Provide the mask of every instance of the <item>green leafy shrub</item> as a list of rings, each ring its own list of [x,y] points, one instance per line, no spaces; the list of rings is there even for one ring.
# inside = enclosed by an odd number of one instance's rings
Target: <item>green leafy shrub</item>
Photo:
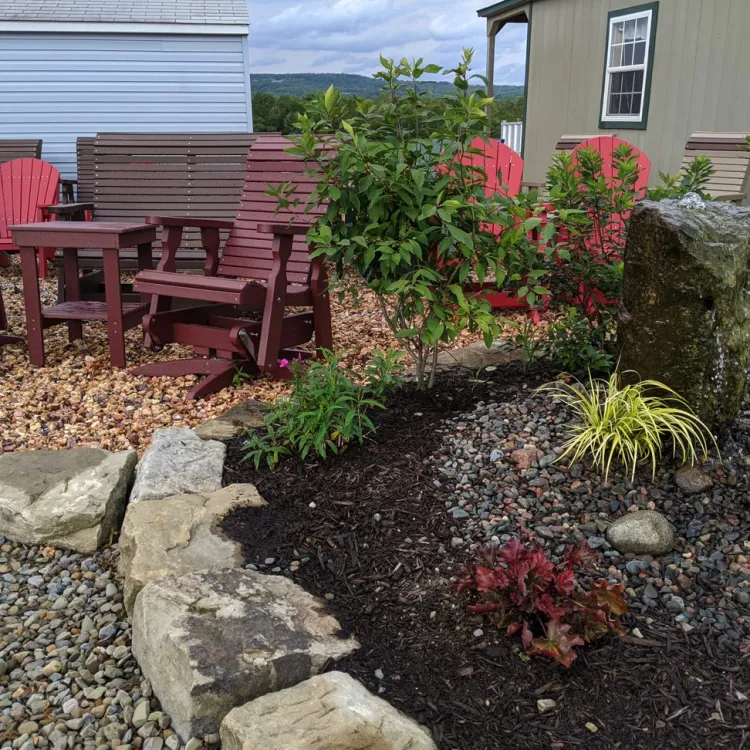
[[[470,612],[488,615],[496,627],[504,629],[509,636],[520,632],[523,645],[529,655],[550,656],[568,668],[576,658],[575,648],[598,639],[609,633],[620,634],[624,632],[619,618],[629,609],[622,595],[624,584],[609,585],[603,578],[584,587],[581,574],[592,574],[594,561],[600,557],[585,540],[575,546],[567,548],[560,563],[556,565],[548,559],[543,549],[536,544],[522,544],[518,539],[512,539],[503,547],[487,545],[480,551],[483,565],[464,565],[458,584],[458,592],[475,591],[478,599],[468,607]]]
[[[710,156],[698,155],[683,171],[672,176],[666,173],[658,172],[663,184],[647,190],[647,199],[656,201],[667,199],[678,199],[689,193],[696,193],[706,200],[710,200],[711,196],[704,189],[715,172]]]
[[[582,315],[576,307],[568,307],[560,318],[550,325],[547,332],[546,348],[553,359],[565,370],[571,372],[585,371],[610,372],[615,358],[610,352],[613,347],[614,339],[609,320],[599,322],[590,320]]]
[[[657,460],[661,457],[665,439],[671,439],[673,456],[679,455],[683,464],[688,463],[694,464],[697,458],[695,444],[705,456],[708,450],[708,439],[713,440],[708,428],[690,409],[684,399],[664,384],[651,380],[622,385],[620,373],[614,372],[607,380],[590,378],[587,386],[578,381],[551,383],[540,388],[569,406],[581,423],[570,426],[571,436],[565,444],[560,458],[571,456],[571,464],[587,456],[607,479],[613,462],[620,462],[633,480],[637,466],[644,461],[650,463],[655,476]]]
[[[488,301],[466,290],[471,276],[480,282],[493,281],[497,289],[514,288],[533,304],[547,290],[539,283],[543,274],[540,251],[555,231],[552,223],[540,230],[538,239],[532,231],[542,226],[542,207],[527,197],[485,196],[486,175],[481,167],[467,164],[473,138],[484,135],[487,124],[485,109],[493,101],[470,87],[472,52],[467,50],[456,68],[444,72],[440,66],[381,58],[382,68],[375,76],[384,83],[384,96],[375,102],[358,102],[355,114],[344,111],[342,95],[332,88],[309,103],[297,124],[300,132],[291,151],[315,164],[320,180],[310,205],[327,204],[326,211],[307,236],[316,255],[325,257],[335,267],[333,280],[342,291],[353,290],[352,273],[361,278],[377,298],[387,322],[414,362],[419,388],[432,386],[436,367],[426,379],[427,368],[436,362],[439,345],[454,341],[462,331],[480,331],[488,347],[500,332]],[[438,108],[420,79],[426,74],[452,73],[455,93],[441,98]],[[299,205],[286,185],[275,190],[280,204],[289,208]]]
[[[306,363],[282,361],[282,365],[292,368],[293,378],[292,392],[288,399],[279,399],[265,417],[265,431],[249,432],[243,447],[244,460],[252,460],[257,470],[264,459],[269,466],[274,467],[282,457],[297,454],[302,461],[312,452],[325,460],[331,453],[336,454],[348,443],[357,442],[361,444],[368,433],[376,429],[367,412],[374,408],[383,408],[385,398],[402,384],[400,373],[405,367],[398,361],[401,354],[390,350],[385,352],[376,351],[367,366],[365,383],[354,370],[342,366],[342,356],[328,351],[323,351],[323,358]]]

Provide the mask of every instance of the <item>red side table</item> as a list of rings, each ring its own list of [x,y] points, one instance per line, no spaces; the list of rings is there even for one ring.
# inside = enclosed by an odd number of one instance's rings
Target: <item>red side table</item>
[[[43,367],[45,363],[43,330],[66,321],[70,340],[82,339],[82,321],[107,320],[111,362],[114,367],[126,367],[124,332],[140,324],[149,306],[148,294],[142,297],[140,302],[123,303],[120,284],[119,252],[121,248],[137,247],[139,270],[152,269],[152,244],[156,239],[157,226],[119,222],[44,222],[9,227],[15,243],[20,249],[27,327],[27,341],[30,363]],[[62,248],[67,301],[42,309],[37,276],[37,247]],[[77,249],[102,249],[106,297],[104,302],[81,301]]]

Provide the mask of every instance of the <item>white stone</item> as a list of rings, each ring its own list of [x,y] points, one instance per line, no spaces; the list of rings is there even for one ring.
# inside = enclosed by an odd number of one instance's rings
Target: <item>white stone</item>
[[[243,562],[241,546],[223,536],[217,527],[230,511],[239,507],[260,507],[266,504],[252,484],[234,484],[208,495],[181,495],[142,503],[130,504],[125,515],[119,542],[120,546],[119,572],[124,580],[124,603],[127,611],[132,612],[136,596],[147,583],[170,574],[179,575],[201,570],[241,567]]]
[[[354,638],[339,638],[340,626],[336,620],[325,612],[323,603],[285,577],[267,575],[240,569],[195,572],[180,577],[170,576],[147,583],[136,599],[133,616],[133,653],[164,709],[172,717],[172,726],[183,740],[217,732],[224,716],[232,709],[264,694],[292,686],[318,673],[328,662],[351,654],[358,646]]]
[[[221,489],[224,457],[226,453],[226,445],[216,440],[202,440],[189,428],[156,429],[153,436],[151,445],[144,455],[137,469],[136,481],[130,497],[130,503],[159,499],[181,494],[205,494]]]
[[[620,553],[663,555],[672,550],[674,543],[674,535],[671,524],[663,515],[655,511],[641,510],[626,515],[618,519],[608,527],[606,534],[609,543]]]
[[[309,679],[295,686],[273,694],[266,695],[231,711],[221,725],[221,738],[223,750],[386,750],[438,750],[427,730],[382,699],[375,696],[349,675],[339,672],[330,672]]]
[[[108,542],[112,533],[118,530],[137,458],[135,451],[112,453],[98,448],[82,448],[68,451],[33,451],[6,453],[0,456],[0,534],[20,543],[47,545],[89,554]]]

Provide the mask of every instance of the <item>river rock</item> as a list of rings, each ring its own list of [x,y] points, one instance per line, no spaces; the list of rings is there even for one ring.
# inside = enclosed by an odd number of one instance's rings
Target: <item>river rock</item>
[[[680,394],[708,426],[730,423],[739,412],[746,389],[750,362],[750,240],[750,209],[723,202],[707,203],[704,209],[681,208],[675,200],[657,202],[645,201],[637,204],[633,212],[625,250],[622,302],[618,329],[622,370],[633,370],[642,378],[663,382]]]
[[[195,433],[202,439],[207,440],[229,441],[250,429],[258,429],[264,427],[265,423],[264,419],[268,410],[267,406],[253,399],[249,399],[232,407],[224,413],[203,423],[194,429]]]
[[[150,447],[145,453],[138,467],[136,479],[130,499],[131,503],[158,499],[183,494],[208,494],[221,488],[223,469],[226,447],[223,443],[215,440],[202,440],[189,428],[156,429]]]
[[[242,550],[239,544],[226,538],[217,527],[230,511],[240,507],[261,507],[266,505],[253,484],[234,484],[207,495],[182,495],[130,505],[126,513],[120,538],[120,556],[119,571],[124,580],[124,603],[127,611],[132,612],[136,596],[147,583],[170,574],[179,576],[193,571],[241,567],[243,562]]]
[[[673,548],[674,536],[671,524],[663,515],[655,511],[647,510],[640,510],[626,515],[618,519],[608,527],[606,534],[608,542],[622,554],[631,553],[638,555],[644,554],[661,555],[668,553]]]
[[[373,695],[356,680],[347,674],[335,671],[314,677],[286,690],[264,696],[231,711],[222,722],[221,737],[223,750],[349,750],[368,748],[376,750],[433,750],[437,748],[427,731],[412,719],[405,716],[384,700]]]
[[[170,576],[148,583],[137,597],[134,608],[132,650],[164,709],[172,717],[172,725],[183,741],[218,732],[222,719],[232,709],[267,693],[291,687],[321,671],[328,662],[351,654],[359,646],[354,639],[339,637],[340,624],[324,611],[324,604],[288,579],[235,568],[226,570],[194,572],[180,577]]]
[[[82,448],[65,451],[29,451],[0,454],[0,534],[20,543],[46,545],[74,550],[83,553],[92,553],[108,541],[112,533],[118,530],[137,459],[136,451],[113,453],[97,448]]]
[[[695,466],[683,466],[675,472],[675,482],[682,491],[690,494],[703,492],[712,487],[713,482],[709,474],[699,467]]]

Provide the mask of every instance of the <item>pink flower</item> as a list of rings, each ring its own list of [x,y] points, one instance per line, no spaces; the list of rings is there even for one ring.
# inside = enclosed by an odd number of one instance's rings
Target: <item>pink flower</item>
[[[288,367],[289,365],[289,360],[285,359],[281,359],[279,363],[279,367],[283,369]]]

